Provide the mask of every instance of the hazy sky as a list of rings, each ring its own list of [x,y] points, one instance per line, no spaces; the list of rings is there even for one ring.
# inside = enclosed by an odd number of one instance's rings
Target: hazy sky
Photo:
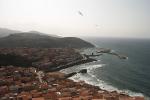
[[[110,36],[117,37],[149,37],[150,39],[150,0],[0,0],[0,27],[26,31],[34,30],[52,34],[67,36],[107,36],[112,37]],[[83,15],[82,17],[78,12],[80,11]]]

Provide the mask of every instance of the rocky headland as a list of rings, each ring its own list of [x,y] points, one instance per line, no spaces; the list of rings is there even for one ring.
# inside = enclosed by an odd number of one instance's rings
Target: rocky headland
[[[58,71],[64,68],[66,68],[75,65],[88,62],[95,61],[94,59],[88,58],[85,57],[78,52],[74,49],[68,48],[0,48],[0,65],[6,65],[4,66],[10,65],[26,67],[30,67],[30,66],[40,69],[38,70],[48,71],[46,72],[53,71]]]
[[[39,48],[1,48],[0,51],[0,100],[144,100],[144,98],[142,97],[131,97],[125,94],[119,93],[115,91],[111,92],[104,90],[103,90],[98,87],[87,84],[83,81],[79,82],[75,82],[67,78],[77,73],[77,72],[66,74],[58,72],[60,70],[64,68],[70,67],[74,65],[94,61],[94,59],[91,59],[86,57],[82,55],[74,49],[63,48],[47,48],[43,49]],[[84,70],[78,71],[81,73],[87,73],[87,69],[82,69]]]

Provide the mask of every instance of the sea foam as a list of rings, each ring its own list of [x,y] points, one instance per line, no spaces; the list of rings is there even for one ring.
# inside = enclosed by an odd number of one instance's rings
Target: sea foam
[[[102,89],[110,91],[118,91],[116,92],[127,94],[131,96],[145,96],[141,93],[139,93],[133,92],[129,90],[121,90],[113,86],[112,85],[105,82],[104,81],[97,78],[93,71],[97,69],[98,68],[103,67],[106,65],[104,64],[95,64],[87,63],[89,64],[84,64],[80,65],[65,69],[61,70],[61,72],[66,73],[70,73],[75,71],[77,72],[82,69],[87,69],[87,74],[78,73],[70,78],[70,79],[76,81],[74,82],[84,81],[89,84],[96,86],[98,86]]]

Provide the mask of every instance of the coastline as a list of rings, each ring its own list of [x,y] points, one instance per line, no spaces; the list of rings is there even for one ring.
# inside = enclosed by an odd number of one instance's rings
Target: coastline
[[[8,84],[6,85],[2,85],[1,83],[0,92],[1,90],[0,94],[1,100],[6,100],[11,99],[16,100],[16,99],[31,100],[29,99],[36,100],[50,100],[48,99],[55,100],[93,100],[97,99],[104,100],[145,100],[143,99],[145,98],[136,96],[137,97],[130,97],[130,96],[126,94],[122,94],[115,91],[109,92],[110,91],[100,89],[98,86],[94,86],[86,83],[84,81],[76,82],[73,81],[69,79],[65,78],[65,74],[58,72],[53,72],[45,73],[41,71],[36,71],[36,68],[26,68],[10,66],[4,66],[0,68],[0,72],[3,73],[9,74],[9,78],[2,74],[0,79],[6,82]],[[28,83],[22,84],[23,81]],[[13,78],[11,81],[10,78]],[[3,71],[6,70],[8,71]],[[11,84],[9,83],[12,82]]]
[[[116,91],[108,92],[110,91],[100,89],[99,87],[92,85],[86,83],[82,81],[81,84],[79,83],[81,82],[75,82],[70,80],[65,77],[66,76],[64,73],[62,77],[61,75],[63,74],[56,72],[62,69],[68,68],[74,66],[74,65],[78,65],[83,64],[88,62],[97,61],[95,60],[90,58],[84,57],[81,54],[73,52],[75,51],[73,49],[73,51],[69,49],[69,52],[71,52],[71,54],[75,54],[79,57],[76,57],[80,60],[76,60],[76,62],[73,61],[75,60],[71,60],[74,62],[69,64],[63,65],[59,67],[57,66],[55,70],[48,71],[48,74],[49,73],[53,76],[49,77],[47,77],[47,72],[46,70],[45,72],[41,72],[44,73],[46,74],[46,77],[44,77],[43,76],[44,82],[46,79],[46,84],[48,85],[49,84],[51,85],[54,80],[54,83],[52,84],[58,84],[57,82],[59,82],[59,84],[64,84],[62,83],[64,82],[68,82],[68,80],[70,85],[69,87],[66,87],[69,92],[66,94],[70,97],[69,98],[71,97],[72,99],[64,99],[67,100],[72,100],[74,98],[74,97],[71,93],[70,95],[70,90],[68,90],[70,86],[70,88],[74,87],[77,93],[77,87],[79,88],[79,89],[83,87],[85,88],[83,90],[81,89],[78,95],[75,96],[78,98],[77,100],[80,98],[83,98],[83,96],[87,96],[87,98],[93,98],[89,100],[95,99],[100,99],[100,98],[105,100],[125,100],[119,98],[126,98],[126,100],[144,100],[144,98],[142,97],[130,97],[129,95],[125,94],[119,93]],[[2,53],[6,53],[7,51],[7,54],[11,52],[11,53],[16,54],[16,52],[18,56],[18,52],[21,52],[21,57],[23,51],[23,56],[27,57],[31,56],[32,51],[37,51],[37,49],[29,49],[25,48],[27,49],[15,49],[7,50],[4,52]],[[64,97],[66,98],[66,96],[59,96],[58,97],[57,92],[59,92],[60,87],[58,90],[56,87],[55,91],[51,91],[51,94],[56,96],[52,99],[55,100],[57,98]],[[63,56],[63,57],[65,56],[63,55],[68,53],[68,51],[66,48],[65,50],[59,49],[54,49],[54,51],[57,50],[55,51],[59,50],[58,53],[62,52]],[[41,80],[36,80],[37,82],[35,83],[38,83],[38,87],[39,87],[44,84],[45,84],[45,82],[43,83]],[[45,51],[43,52],[41,48],[40,50],[39,48],[38,51],[41,51],[44,53],[48,53],[49,50],[52,51],[49,49],[43,49]],[[41,68],[40,70],[38,66],[36,69],[40,74],[42,69]],[[72,84],[76,84],[80,84],[79,87],[77,86],[72,86]],[[89,91],[84,94],[85,95],[81,95],[82,93],[84,90],[84,92],[87,91],[87,90]],[[47,89],[50,89],[54,86],[49,87],[47,86]],[[17,71],[20,71],[17,68],[19,67],[16,67]],[[38,97],[43,97],[42,94]],[[37,73],[35,70],[33,73]],[[28,65],[29,69],[31,68]],[[23,68],[21,69],[25,69],[27,68]],[[66,91],[62,91],[62,93],[64,92]],[[45,64],[44,62],[41,63]],[[27,92],[30,93],[31,91]],[[70,56],[69,54],[68,58]],[[44,57],[47,58],[47,57],[48,56]],[[39,85],[39,81],[40,81],[40,83]],[[27,50],[28,52],[25,51]],[[35,54],[34,56],[36,57]],[[71,59],[75,59],[73,58]],[[46,66],[45,68],[47,68]],[[30,83],[29,81],[28,83]],[[100,90],[100,94],[99,92]],[[45,96],[44,98],[46,98]],[[86,98],[85,100],[87,100]],[[28,71],[28,68],[27,69]],[[47,79],[48,78],[48,81]],[[62,80],[64,81],[61,81]],[[81,91],[81,94],[80,93]],[[107,98],[109,99],[106,99]],[[136,98],[138,99],[135,99]]]
[[[143,93],[135,92],[128,90],[122,89],[122,90],[115,87],[111,85],[104,82],[103,80],[103,83],[101,79],[100,81],[102,82],[101,86],[98,85],[94,83],[87,79],[87,81],[84,77],[84,79],[81,78],[80,80],[78,77],[83,77],[82,75],[84,74],[82,73],[80,74],[78,74],[76,78],[76,75],[70,77],[69,79],[73,80],[75,82],[84,81],[86,83],[91,85],[100,87],[102,90],[109,91],[109,92],[116,91],[118,93],[125,94],[132,97],[138,96],[140,97],[144,97],[145,99],[143,100],[149,100],[150,98],[144,95]],[[124,55],[114,52],[110,52],[113,50],[109,49],[108,53],[107,50],[108,49],[103,48],[99,48],[102,49],[102,52],[100,52],[97,54],[95,54],[91,52],[91,54],[87,53],[89,54],[82,53],[85,57],[90,58],[90,57],[94,58],[93,57],[101,56],[104,54],[102,53],[106,53],[108,54],[117,56],[119,59],[128,59],[128,57]],[[59,72],[67,73],[69,72],[61,71]],[[83,65],[84,65],[84,63],[79,65],[81,67]],[[96,77],[92,75],[91,75],[91,77]],[[95,59],[94,63],[95,61],[99,61]],[[75,67],[78,66],[78,65],[75,65]],[[86,67],[84,68],[83,69],[87,69]],[[96,78],[96,80],[100,80],[98,79]],[[82,70],[82,69],[78,68],[81,70]],[[86,62],[89,63],[91,62]],[[105,85],[102,85],[103,84]],[[104,88],[101,88],[102,87]],[[110,88],[107,88],[108,87]]]
[[[59,70],[74,66],[74,65],[78,65],[94,61],[96,61],[96,60],[85,56],[80,54],[80,53],[73,49],[69,48],[0,48],[0,65],[9,65],[20,66],[25,67],[32,66],[40,70],[42,70],[48,72],[59,71]]]
[[[101,88],[103,90],[110,91],[108,92],[117,91],[118,93],[122,93],[128,95],[132,97],[136,96],[145,97],[143,98],[147,97],[145,96],[141,93],[133,92],[129,90],[122,90],[115,87],[109,84],[108,84],[105,82],[101,80],[98,80],[97,77],[94,81],[93,79],[94,82],[90,81],[90,78],[85,78],[84,75],[80,75],[82,74],[79,75],[70,77],[69,79],[73,80],[74,82],[85,81],[85,83],[95,86],[97,86]],[[92,76],[92,78],[96,76],[92,75],[91,78]],[[146,99],[144,100],[148,100],[150,99]],[[95,81],[96,79],[96,83]]]
[[[91,62],[96,61],[98,61],[92,58],[85,58],[87,59],[83,59],[73,62],[69,63],[65,65],[56,66],[58,67],[55,69],[50,70],[52,71],[48,71],[51,72],[59,71],[63,69],[64,69],[75,66],[75,65],[79,65]]]

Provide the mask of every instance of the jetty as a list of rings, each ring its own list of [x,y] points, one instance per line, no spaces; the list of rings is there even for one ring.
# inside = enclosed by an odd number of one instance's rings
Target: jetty
[[[100,53],[101,54],[105,54],[103,53],[114,55],[118,57],[120,59],[127,59],[129,58],[125,55],[121,54],[115,52],[110,49],[106,48],[98,48],[98,51],[95,51],[99,54]]]

